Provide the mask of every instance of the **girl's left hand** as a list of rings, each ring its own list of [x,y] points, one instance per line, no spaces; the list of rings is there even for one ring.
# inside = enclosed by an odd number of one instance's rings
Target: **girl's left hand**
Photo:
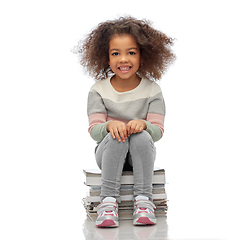
[[[143,132],[141,131],[146,130],[146,123],[142,120],[131,120],[133,121],[129,121],[127,125],[127,133],[129,137],[131,134]]]

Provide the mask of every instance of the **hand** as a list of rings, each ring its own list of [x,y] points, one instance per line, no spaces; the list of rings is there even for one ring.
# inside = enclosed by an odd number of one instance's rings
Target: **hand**
[[[146,130],[146,126],[147,127],[145,122],[142,120],[131,120],[133,121],[129,121],[127,125],[127,133],[129,137],[131,134],[138,133],[143,132],[141,131]]]
[[[127,131],[126,124],[124,122],[118,121],[110,121],[109,123],[108,121],[107,127],[107,131],[110,132],[114,140],[116,137],[118,141],[121,142],[121,138],[124,143],[127,137]],[[119,135],[120,133],[120,137]]]

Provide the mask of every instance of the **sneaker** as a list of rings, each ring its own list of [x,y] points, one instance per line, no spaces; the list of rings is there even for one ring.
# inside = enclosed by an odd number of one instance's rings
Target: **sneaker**
[[[99,227],[117,227],[119,226],[118,219],[118,205],[116,199],[112,197],[106,197],[102,202],[102,203],[98,205],[97,210],[98,216],[96,222],[96,226]]]
[[[136,225],[152,225],[156,224],[156,220],[154,212],[155,206],[149,199],[148,197],[138,195],[135,199],[134,205],[133,224]]]

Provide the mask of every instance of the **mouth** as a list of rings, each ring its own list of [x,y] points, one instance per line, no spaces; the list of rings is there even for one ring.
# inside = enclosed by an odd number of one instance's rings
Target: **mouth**
[[[121,66],[117,68],[121,71],[128,71],[133,67],[129,66]]]

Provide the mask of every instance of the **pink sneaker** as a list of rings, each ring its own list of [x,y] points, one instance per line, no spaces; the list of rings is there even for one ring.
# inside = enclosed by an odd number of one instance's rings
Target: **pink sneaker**
[[[98,205],[97,209],[98,217],[96,221],[96,226],[99,227],[117,227],[119,226],[118,217],[118,205],[116,199],[112,197],[107,197],[103,199],[102,203]]]
[[[134,205],[133,224],[136,225],[152,225],[156,224],[156,220],[154,212],[155,206],[149,199],[148,197],[138,195],[135,199]]]

